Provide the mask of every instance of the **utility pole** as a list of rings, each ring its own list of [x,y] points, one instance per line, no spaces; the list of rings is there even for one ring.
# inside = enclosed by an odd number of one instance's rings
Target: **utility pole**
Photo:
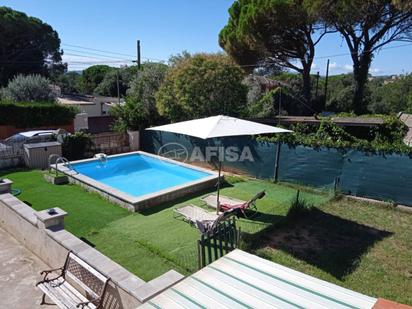
[[[320,72],[318,70],[316,78],[316,89],[315,96],[317,99],[318,95],[319,81],[320,76]]]
[[[117,81],[117,92],[118,100],[118,104],[120,104],[120,95],[119,80],[119,69],[117,69],[117,75],[116,73]]]
[[[325,86],[324,95],[325,105],[326,107],[327,99],[327,90],[328,84],[329,68],[329,64],[330,60],[328,58],[327,62],[326,75]]]
[[[138,77],[138,73],[141,68],[141,55],[140,40],[137,40],[137,60],[132,61],[135,63],[137,63],[137,75]]]
[[[141,53],[140,44],[140,40],[137,40],[137,62],[138,70],[140,70],[141,66]]]

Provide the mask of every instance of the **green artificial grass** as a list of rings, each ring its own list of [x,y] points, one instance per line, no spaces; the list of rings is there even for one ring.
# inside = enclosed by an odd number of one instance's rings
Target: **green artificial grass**
[[[300,187],[238,177],[227,177],[229,183],[222,190],[222,194],[240,199],[247,200],[261,190],[266,189],[266,196],[257,202],[258,211],[252,218],[240,218],[237,223],[242,232],[242,248],[278,263],[368,295],[387,298],[412,305],[412,295],[405,292],[412,290],[412,242],[412,215],[389,209],[352,201],[331,199],[331,195]],[[0,177],[9,178],[14,181],[14,188],[22,189],[20,199],[30,204],[37,210],[58,206],[68,211],[65,228],[146,281],[150,280],[173,268],[186,275],[197,271],[197,249],[198,231],[185,222],[173,218],[173,209],[189,204],[205,207],[200,199],[206,192],[151,208],[141,213],[131,213],[75,185],[55,186],[44,181],[40,171],[17,170],[0,173]],[[307,211],[290,217],[286,216],[299,188],[301,200],[314,207]]]
[[[60,207],[70,214],[65,219],[66,229],[79,237],[86,237],[91,233],[99,230],[104,227],[109,223],[120,219],[131,214],[128,211],[106,201],[97,194],[88,192],[79,186],[70,184],[66,185],[53,185],[47,182],[43,178],[43,172],[36,170],[27,171],[22,169],[21,171],[5,172],[0,173],[0,177],[11,179],[14,183],[13,188],[21,189],[22,193],[17,197],[31,206],[34,210],[41,210],[56,207]]]

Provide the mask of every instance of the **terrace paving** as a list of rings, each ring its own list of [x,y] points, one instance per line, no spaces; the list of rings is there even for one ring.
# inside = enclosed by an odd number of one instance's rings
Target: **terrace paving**
[[[21,309],[36,308],[44,308],[40,304],[42,293],[35,287],[35,283],[40,279],[39,272],[49,268],[48,266],[16,240],[9,234],[0,228],[0,308],[17,308]],[[58,308],[53,305],[48,305],[47,308]]]

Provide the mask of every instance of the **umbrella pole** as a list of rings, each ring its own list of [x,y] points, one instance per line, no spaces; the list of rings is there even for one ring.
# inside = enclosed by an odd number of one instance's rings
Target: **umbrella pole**
[[[217,209],[217,214],[219,214],[220,208],[220,187],[221,171],[221,167],[222,163],[219,159],[219,166],[218,175],[217,192],[217,205],[216,203],[217,207],[216,207]]]

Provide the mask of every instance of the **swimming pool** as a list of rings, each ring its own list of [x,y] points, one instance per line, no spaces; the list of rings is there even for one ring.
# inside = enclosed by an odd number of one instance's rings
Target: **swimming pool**
[[[215,184],[217,180],[217,174],[214,172],[151,154],[138,151],[128,154],[109,156],[107,162],[103,163],[96,159],[89,159],[70,163],[74,171],[63,165],[59,165],[58,169],[71,176],[73,181],[100,193],[121,205],[133,210],[140,210],[147,207],[166,202],[193,192],[206,188]]]

